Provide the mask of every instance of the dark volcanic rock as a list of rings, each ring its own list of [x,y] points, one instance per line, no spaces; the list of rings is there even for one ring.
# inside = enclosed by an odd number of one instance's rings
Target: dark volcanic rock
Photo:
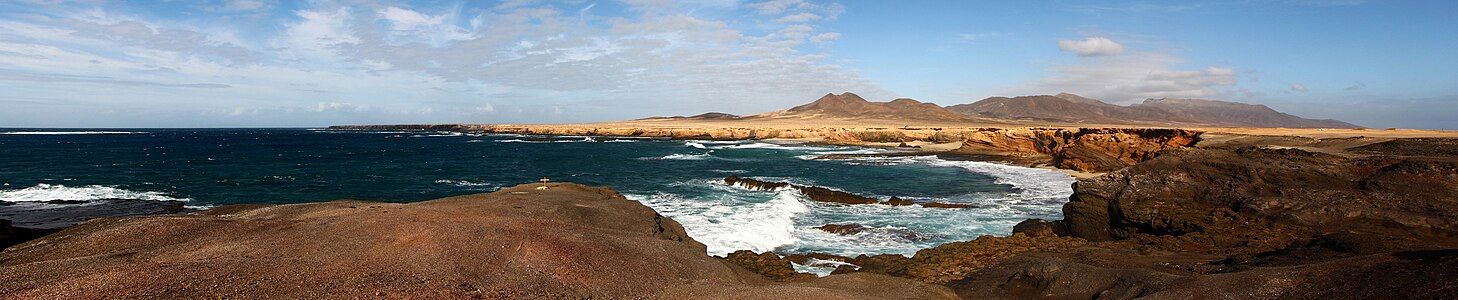
[[[31,240],[59,231],[59,229],[41,229],[18,227],[13,227],[10,220],[0,219],[0,250]]]
[[[1348,158],[1293,149],[1241,148],[1233,151],[1202,149],[1180,151],[1107,175],[1078,181],[1071,201],[1064,208],[1065,220],[1061,222],[1070,235],[1096,241],[1135,239],[1169,245],[1185,244],[1248,253],[1271,251],[1321,238],[1336,241],[1361,254],[1396,250],[1457,247],[1458,225],[1458,165],[1450,161],[1387,157]]]
[[[1040,219],[1028,219],[1016,224],[1013,229],[1013,233],[1021,233],[1033,237],[1066,235],[1057,223],[1047,221]]]
[[[724,179],[725,183],[732,186],[740,186],[748,189],[757,190],[773,190],[785,187],[791,187],[797,189],[808,198],[814,201],[849,204],[872,204],[879,203],[879,199],[866,197],[846,192],[833,190],[827,188],[810,186],[802,186],[779,182],[768,182],[734,176],[729,176]]]
[[[1370,144],[1349,149],[1349,151],[1366,154],[1396,155],[1411,156],[1422,156],[1453,157],[1458,156],[1458,139],[1432,138],[1413,138],[1411,139],[1400,139]]]
[[[947,203],[933,202],[929,202],[920,205],[928,208],[979,208],[975,205],[965,204]]]
[[[909,200],[905,200],[898,197],[892,196],[887,201],[882,204],[893,206],[904,206],[917,204],[914,202]]]
[[[805,186],[795,186],[808,198],[816,201],[849,204],[875,204],[880,202],[875,198],[866,197],[846,192],[831,190],[823,187]]]
[[[184,202],[178,201],[167,201],[120,199],[102,199],[104,200],[82,201],[59,200],[40,202],[19,202],[6,206],[0,206],[0,219],[8,219],[17,227],[44,229],[52,229],[68,227],[89,219],[158,214],[172,214],[184,211]]]
[[[814,228],[824,231],[841,235],[850,235],[859,233],[865,231],[867,228],[861,224],[849,223],[847,224],[828,224],[816,227]]]
[[[755,190],[770,191],[784,187],[791,186],[789,183],[777,182],[769,182],[735,176],[727,176],[724,180],[727,185],[734,186],[739,186],[748,189]]]

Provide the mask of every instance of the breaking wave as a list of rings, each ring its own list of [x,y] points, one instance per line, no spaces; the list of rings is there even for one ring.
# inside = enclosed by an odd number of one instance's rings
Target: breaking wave
[[[72,187],[56,184],[42,184],[17,190],[0,191],[0,200],[16,202],[33,201],[67,200],[76,201],[85,201],[107,199],[124,199],[145,200],[166,201],[170,200],[177,201],[190,201],[191,199],[173,197],[161,192],[147,191],[134,191],[117,188],[113,186],[91,185]]]
[[[70,131],[66,132],[52,131],[13,131],[9,132],[0,132],[0,135],[87,135],[110,134],[134,134],[147,133],[145,132],[111,131]]]

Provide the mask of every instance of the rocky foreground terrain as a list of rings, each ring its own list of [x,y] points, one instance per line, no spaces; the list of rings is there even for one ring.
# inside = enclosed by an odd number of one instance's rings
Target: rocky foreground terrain
[[[284,205],[231,205],[188,214],[92,220],[44,238],[10,248],[0,254],[0,299],[214,298],[407,298],[411,299],[512,298],[758,298],[809,299],[954,298],[948,288],[880,274],[859,273],[778,283],[706,254],[706,247],[686,235],[681,225],[609,189],[556,183],[546,190],[536,189],[540,184],[518,186],[487,194],[470,195],[408,204],[356,201]]]

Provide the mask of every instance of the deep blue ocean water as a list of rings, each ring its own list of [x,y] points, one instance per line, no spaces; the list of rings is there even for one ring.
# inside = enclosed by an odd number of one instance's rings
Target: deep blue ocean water
[[[684,224],[694,238],[710,246],[711,255],[742,249],[787,253],[817,251],[847,255],[888,253],[911,254],[919,249],[987,234],[1006,235],[1015,223],[1027,218],[1061,218],[1059,208],[1067,199],[1073,179],[1057,171],[1007,166],[993,163],[947,160],[930,156],[815,161],[814,156],[837,153],[873,153],[887,150],[746,141],[732,142],[596,137],[551,137],[411,131],[340,131],[309,129],[0,129],[0,201],[77,200],[119,198],[187,201],[192,208],[245,203],[295,203],[350,199],[407,202],[492,191],[507,186],[534,182],[541,177],[613,188]],[[752,191],[723,184],[722,178],[731,175],[820,186],[881,198],[896,196],[920,202],[931,201],[978,204],[977,209],[934,209],[915,206],[847,205],[812,202],[795,191]],[[812,228],[831,223],[858,223],[874,229],[844,237]]]

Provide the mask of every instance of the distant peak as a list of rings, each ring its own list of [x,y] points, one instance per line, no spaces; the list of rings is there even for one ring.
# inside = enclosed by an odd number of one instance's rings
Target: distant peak
[[[822,97],[816,101],[830,101],[853,102],[866,102],[866,100],[856,94],[849,92],[844,92],[838,95],[833,93],[829,93]]]

